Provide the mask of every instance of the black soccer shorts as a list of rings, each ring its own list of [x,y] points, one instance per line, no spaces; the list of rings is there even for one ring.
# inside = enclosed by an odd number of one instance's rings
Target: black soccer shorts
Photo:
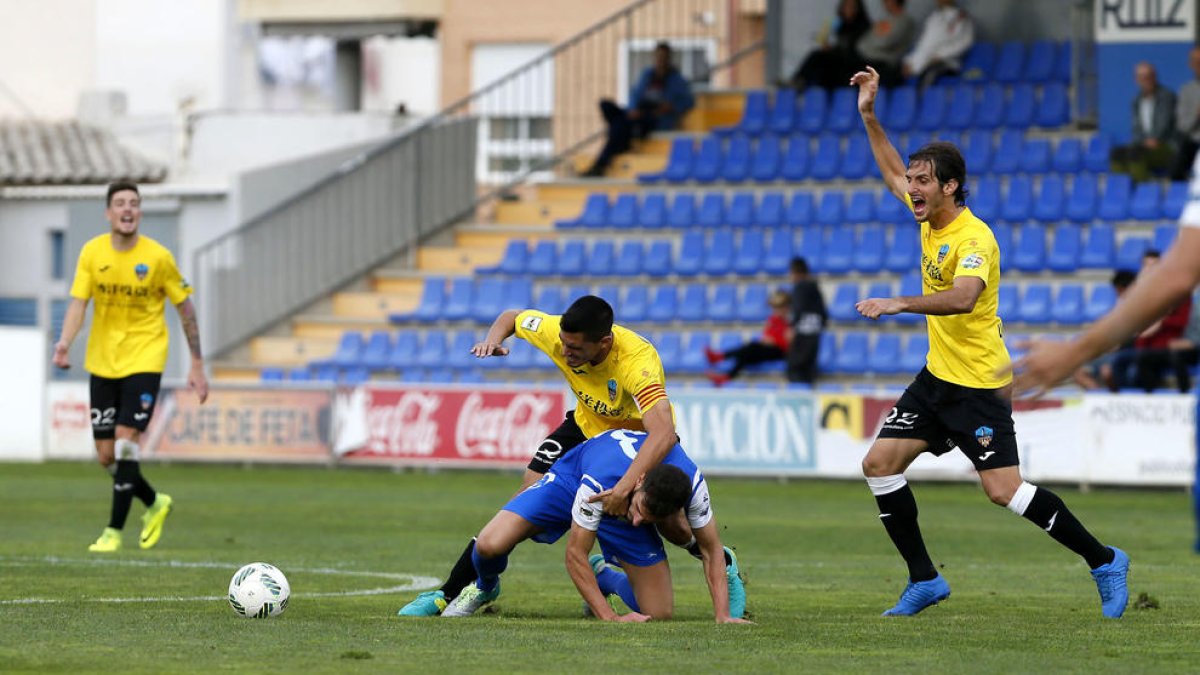
[[[140,432],[145,431],[158,401],[161,378],[161,373],[137,373],[121,378],[107,378],[91,375],[90,383],[91,420],[94,440],[115,439],[115,425],[120,425],[135,428]]]
[[[566,452],[587,440],[574,418],[574,410],[567,412],[564,421],[545,439],[541,443],[535,452],[528,466],[529,470],[543,474],[547,473],[552,465]]]

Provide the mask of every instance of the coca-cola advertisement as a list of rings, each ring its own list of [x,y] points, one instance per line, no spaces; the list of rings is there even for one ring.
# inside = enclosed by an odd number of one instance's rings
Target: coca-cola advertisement
[[[541,441],[560,424],[566,411],[564,396],[560,391],[504,388],[482,390],[450,387],[388,387],[368,386],[340,392],[335,399],[336,421],[333,443],[335,454],[344,461],[468,466],[524,467]]]

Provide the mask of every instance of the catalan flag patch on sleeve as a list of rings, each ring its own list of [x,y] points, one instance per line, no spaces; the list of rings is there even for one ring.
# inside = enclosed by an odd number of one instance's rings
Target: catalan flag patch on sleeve
[[[634,397],[637,403],[639,409],[643,414],[659,401],[667,397],[665,389],[662,383],[655,382],[648,385],[636,393]]]

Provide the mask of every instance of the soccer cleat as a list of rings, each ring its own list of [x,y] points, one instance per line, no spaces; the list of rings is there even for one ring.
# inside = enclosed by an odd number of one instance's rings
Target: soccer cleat
[[[1114,553],[1114,558],[1111,562],[1091,570],[1091,574],[1096,582],[1102,605],[1102,612],[1105,617],[1114,619],[1120,618],[1125,610],[1128,600],[1127,578],[1130,565],[1130,559],[1126,553],[1116,547],[1109,547]]]
[[[728,555],[731,562],[726,568],[730,616],[734,618],[744,618],[746,603],[746,595],[735,553],[728,547],[724,547],[724,551]]]
[[[491,592],[486,592],[478,588],[477,583],[470,583],[463,590],[442,612],[442,617],[465,617],[473,614],[482,607],[494,601],[500,594],[499,582]]]
[[[882,616],[912,616],[931,606],[935,605],[949,597],[951,592],[948,583],[940,574],[933,579],[919,582],[909,582],[899,599],[898,603],[892,608],[884,612]]]
[[[398,611],[398,616],[409,616],[428,617],[437,616],[445,610],[448,604],[443,591],[439,589],[432,591],[428,591],[420,594],[412,601]]]
[[[709,346],[705,344],[704,350],[706,359],[710,365],[714,365],[714,366],[724,360],[724,353],[714,350]]]
[[[122,543],[121,531],[110,527],[106,527],[98,539],[88,547],[89,552],[106,553],[111,553],[120,550]]]
[[[163,523],[172,510],[173,500],[169,495],[159,492],[153,504],[142,517],[144,523],[140,538],[140,548],[149,549],[155,546],[161,536]]]

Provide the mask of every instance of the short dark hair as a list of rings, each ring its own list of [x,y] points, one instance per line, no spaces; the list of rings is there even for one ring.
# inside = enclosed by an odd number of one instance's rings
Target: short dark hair
[[[666,50],[670,55],[673,51],[671,45],[667,40],[661,40],[656,43],[654,50]]]
[[[106,203],[106,207],[111,205],[112,199],[115,194],[122,191],[132,191],[140,197],[140,192],[137,184],[129,181],[116,181],[109,184],[107,188]]]
[[[608,302],[596,296],[588,295],[576,299],[562,316],[560,323],[561,330],[568,333],[581,333],[588,342],[598,342],[606,336],[611,334],[613,323],[613,311]]]
[[[958,180],[958,187],[954,193],[954,199],[957,206],[964,206],[968,193],[966,186],[966,166],[964,158],[958,148],[952,143],[941,141],[934,141],[923,146],[915,152],[909,155],[908,161],[910,166],[916,162],[929,162],[939,183],[943,185],[951,180]]]
[[[1115,289],[1120,290],[1126,289],[1135,281],[1137,274],[1135,271],[1122,269],[1115,272],[1110,283]]]
[[[645,474],[642,489],[645,493],[645,506],[647,513],[655,518],[663,518],[685,507],[691,499],[691,480],[684,471],[674,465],[660,464]]]
[[[801,257],[793,257],[790,263],[790,272],[794,274],[809,274],[809,267],[805,258]]]

